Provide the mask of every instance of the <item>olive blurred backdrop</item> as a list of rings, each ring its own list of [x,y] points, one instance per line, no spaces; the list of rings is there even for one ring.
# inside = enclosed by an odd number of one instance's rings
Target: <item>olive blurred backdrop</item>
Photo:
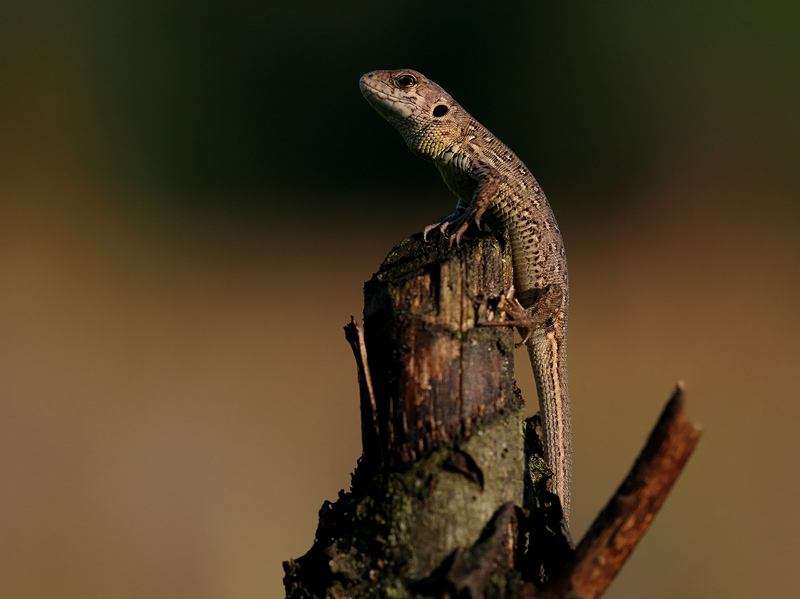
[[[613,598],[798,596],[800,550],[798,396],[800,385],[800,204],[800,5],[795,0],[670,2],[328,2],[5,0],[0,6],[0,569],[3,598],[132,597],[280,598],[283,561],[310,548],[320,505],[346,487],[360,450],[355,367],[341,327],[362,308],[361,287],[395,243],[451,210],[455,202],[433,169],[410,154],[397,134],[361,99],[356,81],[368,69],[412,67],[435,79],[523,158],[548,192],[567,243],[571,273],[570,371],[575,433],[574,529],[580,535],[622,478],[677,380],[685,380],[691,414],[706,434],[665,507],[608,595]],[[532,405],[536,394],[523,356],[518,382]]]

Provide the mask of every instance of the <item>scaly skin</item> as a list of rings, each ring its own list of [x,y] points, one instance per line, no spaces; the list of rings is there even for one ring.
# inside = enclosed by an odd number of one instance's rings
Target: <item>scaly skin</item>
[[[507,231],[511,245],[516,299],[527,312],[514,321],[529,325],[524,332],[538,392],[544,430],[545,459],[553,474],[550,489],[560,497],[565,523],[569,522],[571,462],[570,408],[566,367],[566,331],[568,308],[568,273],[563,241],[548,201],[532,174],[516,155],[470,115],[439,86],[416,71],[403,70],[367,72],[360,80],[361,91],[370,104],[399,131],[412,152],[436,165],[449,189],[459,198],[455,213],[424,229],[426,235],[431,229],[452,230],[451,241],[458,242],[470,224],[485,221],[493,231]]]

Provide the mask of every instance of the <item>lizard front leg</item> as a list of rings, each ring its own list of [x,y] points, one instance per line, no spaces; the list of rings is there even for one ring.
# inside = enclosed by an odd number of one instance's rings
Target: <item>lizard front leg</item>
[[[468,209],[470,206],[459,197],[457,203],[455,210],[452,214],[446,216],[434,223],[425,227],[423,230],[423,239],[427,241],[427,236],[433,229],[439,229],[442,234],[444,234],[449,225],[454,221],[462,216]]]
[[[485,169],[480,175],[479,181],[469,204],[466,204],[460,197],[454,213],[445,217],[437,222],[424,228],[422,236],[426,239],[429,232],[438,228],[442,234],[446,234],[448,229],[456,229],[449,237],[450,243],[458,245],[464,233],[473,222],[479,226],[483,215],[496,199],[499,186],[500,177],[495,169]]]
[[[458,245],[462,236],[473,222],[479,226],[483,215],[486,211],[496,200],[501,178],[496,169],[485,168],[479,172],[478,184],[476,188],[467,210],[460,214],[447,225],[452,225],[456,230],[449,236],[450,244]]]

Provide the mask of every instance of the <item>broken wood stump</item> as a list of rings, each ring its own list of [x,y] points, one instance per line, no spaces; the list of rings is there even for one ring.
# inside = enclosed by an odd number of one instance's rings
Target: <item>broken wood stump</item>
[[[344,329],[356,358],[360,392],[363,452],[352,478],[352,490],[323,505],[313,546],[304,556],[284,563],[287,599],[386,597],[401,599],[415,597],[515,598],[600,597],[643,534],[697,442],[698,432],[685,418],[680,392],[674,397],[631,473],[574,553],[567,531],[562,529],[559,499],[545,489],[549,472],[544,462],[535,417],[524,421],[524,405],[514,382],[512,327],[481,325],[502,320],[501,300],[513,281],[508,243],[490,234],[477,232],[454,248],[440,234],[425,242],[418,234],[395,246],[365,288],[364,328],[351,321]],[[619,522],[636,521],[632,534],[618,535]]]
[[[445,238],[437,234],[435,242],[424,242],[417,236],[406,240],[392,250],[377,273],[365,286],[364,335],[376,410],[363,422],[364,466],[397,470],[413,463],[433,449],[450,444],[463,435],[469,435],[473,425],[520,408],[520,399],[514,395],[513,328],[479,327],[477,323],[495,318],[497,303],[511,284],[510,260],[493,236],[486,234],[451,250]]]

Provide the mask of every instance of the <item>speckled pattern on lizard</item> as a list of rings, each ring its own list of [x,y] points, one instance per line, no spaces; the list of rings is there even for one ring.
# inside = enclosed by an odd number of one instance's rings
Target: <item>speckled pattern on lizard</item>
[[[458,242],[471,223],[485,222],[494,231],[506,232],[511,244],[514,286],[514,304],[519,310],[508,309],[515,322],[529,324],[522,332],[529,354],[536,382],[544,431],[545,460],[553,473],[550,489],[560,497],[565,523],[569,522],[571,467],[571,424],[566,362],[566,333],[569,297],[567,263],[563,241],[553,213],[543,191],[530,171],[515,154],[469,114],[441,87],[413,69],[371,71],[361,78],[360,87],[364,96],[377,112],[398,130],[412,152],[435,165],[449,188],[459,199],[454,213],[425,228],[425,235],[434,230],[450,235],[451,242]]]

